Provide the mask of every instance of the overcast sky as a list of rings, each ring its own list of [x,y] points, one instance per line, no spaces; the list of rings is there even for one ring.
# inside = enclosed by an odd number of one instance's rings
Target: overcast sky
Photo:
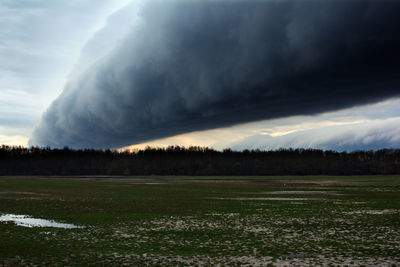
[[[282,147],[307,147],[341,150],[392,148],[400,147],[400,80],[398,76],[400,55],[399,16],[400,2],[382,0],[328,1],[213,1],[209,0],[199,1],[132,1],[126,0],[22,1],[0,1],[0,119],[0,144],[19,145],[31,145],[83,148],[112,148],[174,145],[196,145],[240,149],[276,149]]]
[[[34,1],[26,0],[0,0],[0,7],[0,139],[0,143],[20,145],[26,145],[33,128],[38,122],[42,114],[50,104],[62,91],[68,78],[79,58],[83,48],[89,39],[106,24],[107,17],[128,2],[127,0],[71,0],[67,1],[59,0],[38,0]]]

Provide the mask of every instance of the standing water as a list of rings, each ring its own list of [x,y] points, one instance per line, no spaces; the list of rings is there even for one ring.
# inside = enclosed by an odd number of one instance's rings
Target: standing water
[[[6,214],[0,216],[0,222],[14,222],[16,225],[26,227],[47,227],[62,228],[67,229],[80,228],[84,228],[84,226],[79,226],[71,224],[61,223],[51,220],[40,219],[29,217],[31,216],[23,215]]]

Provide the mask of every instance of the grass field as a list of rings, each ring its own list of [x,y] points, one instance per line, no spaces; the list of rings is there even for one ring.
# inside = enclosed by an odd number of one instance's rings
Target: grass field
[[[35,218],[49,219],[86,227],[77,229],[66,229],[43,227],[30,228],[18,226],[11,222],[0,222],[0,265],[8,266],[23,265],[127,265],[134,266],[153,265],[166,266],[195,265],[248,266],[339,265],[382,265],[387,266],[400,265],[400,176],[336,177],[307,177],[238,177],[177,179],[165,178],[83,180],[24,178],[0,178],[0,215],[8,214],[29,215]]]

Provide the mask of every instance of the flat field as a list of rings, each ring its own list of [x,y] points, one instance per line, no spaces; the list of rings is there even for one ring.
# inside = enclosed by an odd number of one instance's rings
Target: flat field
[[[0,265],[8,266],[23,265],[76,265],[183,266],[203,265],[208,266],[265,266],[346,265],[350,266],[369,265],[391,266],[400,264],[400,176],[370,176],[352,177],[305,176],[299,177],[200,177],[88,178],[75,179],[59,178],[0,178],[0,217],[7,214],[26,215],[85,227],[71,229],[44,227],[21,227],[10,221],[0,222]]]

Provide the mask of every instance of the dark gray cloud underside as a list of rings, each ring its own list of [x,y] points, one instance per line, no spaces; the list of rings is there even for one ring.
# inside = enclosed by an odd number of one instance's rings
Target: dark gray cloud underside
[[[373,0],[345,1],[332,0],[318,1],[176,1],[144,1],[137,22],[126,37],[108,57],[103,58],[78,78],[69,83],[60,97],[53,102],[33,134],[29,144],[39,145],[104,148],[109,147],[118,147],[197,130],[209,129],[238,123],[299,114],[312,114],[372,102],[399,95],[400,75],[400,34],[400,1]]]

